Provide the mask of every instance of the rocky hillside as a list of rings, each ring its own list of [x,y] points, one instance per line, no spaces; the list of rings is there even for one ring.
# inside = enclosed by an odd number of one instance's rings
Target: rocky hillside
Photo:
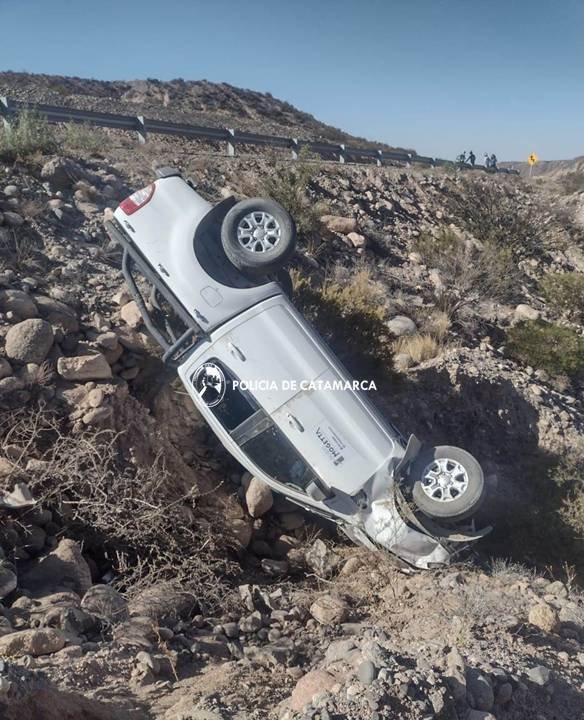
[[[278,99],[269,94],[235,87],[224,83],[213,83],[205,80],[189,81],[178,79],[169,81],[147,80],[101,81],[70,77],[9,72],[0,72],[0,93],[16,100],[42,103],[103,112],[137,115],[194,125],[229,127],[254,132],[351,144],[383,146],[349,134],[318,121],[310,114],[300,111],[289,103]]]
[[[470,178],[452,172],[284,163],[277,160],[194,156],[191,144],[171,139],[139,146],[114,132],[69,133],[36,128],[36,144],[3,145],[0,174],[0,707],[7,720],[68,718],[185,720],[386,718],[476,720],[568,719],[584,715],[583,487],[584,369],[581,196],[511,177]],[[174,164],[194,179],[207,199],[270,194],[293,211],[301,237],[292,266],[296,305],[310,318],[357,377],[374,377],[380,390],[371,399],[403,430],[434,444],[457,443],[473,452],[485,468],[490,494],[482,520],[494,524],[493,533],[447,569],[412,574],[396,568],[391,557],[355,548],[250,477],[225,454],[161,361],[122,282],[119,251],[106,237],[102,221],[124,196],[149,181],[155,164]]]
[[[523,176],[529,176],[531,171],[531,177],[545,177],[558,178],[570,173],[584,171],[584,156],[580,156],[569,160],[540,160],[531,170],[529,165],[525,162],[505,162],[500,165],[504,167],[512,167],[520,171]]]

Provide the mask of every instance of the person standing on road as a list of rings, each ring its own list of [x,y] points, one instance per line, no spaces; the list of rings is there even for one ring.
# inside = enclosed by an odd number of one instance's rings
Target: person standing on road
[[[476,157],[473,151],[471,150],[468,155],[468,161],[473,167],[475,164]]]
[[[484,156],[484,164],[485,168],[489,169],[491,166],[491,161],[489,155],[485,151]]]
[[[490,167],[495,170],[497,170],[497,158],[495,154],[493,153],[490,158]]]

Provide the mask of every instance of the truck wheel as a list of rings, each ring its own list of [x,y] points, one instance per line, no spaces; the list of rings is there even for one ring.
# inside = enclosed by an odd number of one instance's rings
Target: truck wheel
[[[412,494],[414,502],[421,512],[429,517],[445,520],[461,520],[474,514],[483,501],[485,493],[484,475],[480,465],[472,455],[462,449],[450,446],[437,446],[424,451],[413,461],[410,476],[413,483]]]
[[[243,273],[256,277],[277,272],[290,258],[294,252],[296,244],[296,230],[293,220],[287,211],[274,201],[262,199],[249,199],[238,203],[232,207],[223,220],[221,232],[222,246],[230,262]]]

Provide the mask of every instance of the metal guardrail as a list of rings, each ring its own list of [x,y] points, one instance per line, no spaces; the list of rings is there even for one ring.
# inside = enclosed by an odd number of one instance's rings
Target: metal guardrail
[[[250,145],[270,147],[290,150],[292,158],[297,160],[299,151],[306,147],[309,151],[326,159],[333,159],[341,163],[374,160],[379,167],[386,161],[407,164],[415,163],[429,166],[454,165],[448,161],[397,150],[388,150],[372,148],[360,148],[326,142],[259,134],[227,128],[210,127],[176,123],[147,118],[143,116],[122,115],[55,106],[38,103],[27,103],[0,96],[0,115],[6,125],[10,125],[11,121],[23,110],[31,110],[43,116],[51,123],[83,123],[114,129],[136,132],[140,143],[146,143],[148,133],[185,137],[193,139],[227,143],[227,156],[234,156],[236,145]],[[518,174],[517,171],[502,169],[499,171]],[[486,169],[481,166],[475,166],[475,169]]]

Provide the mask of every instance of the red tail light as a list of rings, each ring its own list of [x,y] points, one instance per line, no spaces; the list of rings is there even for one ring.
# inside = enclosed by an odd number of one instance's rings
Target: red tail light
[[[137,191],[123,201],[119,206],[126,215],[131,215],[143,207],[152,199],[155,189],[155,184],[151,184]]]

